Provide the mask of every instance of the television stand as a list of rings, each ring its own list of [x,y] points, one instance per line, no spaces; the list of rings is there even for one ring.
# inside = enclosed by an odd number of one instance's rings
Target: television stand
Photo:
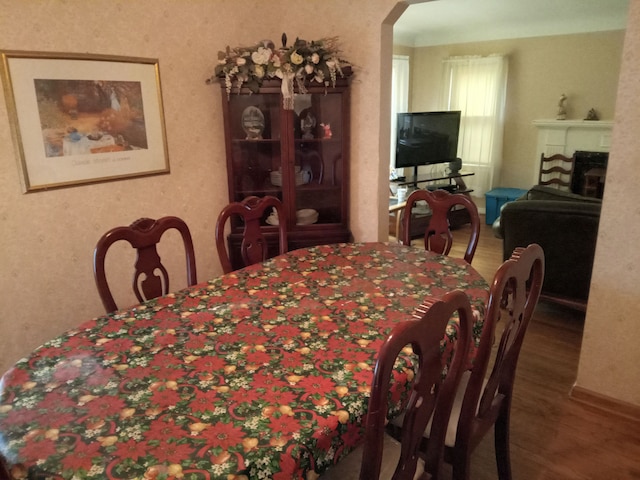
[[[438,187],[443,188],[453,193],[469,193],[473,191],[467,187],[464,181],[464,177],[473,176],[475,172],[462,171],[462,170],[455,173],[443,174],[428,174],[408,176],[401,181],[397,181],[393,182],[400,186],[405,185],[411,185],[417,188],[421,184],[426,184],[425,187],[430,190],[434,190]]]
[[[425,188],[429,190],[443,189],[453,193],[457,193],[470,194],[473,190],[468,188],[464,181],[464,177],[473,176],[475,172],[458,171],[460,172],[440,175],[415,175],[412,177],[407,176],[403,181],[394,181],[398,186],[405,185],[411,185],[416,187],[420,184],[426,184]],[[401,213],[406,203],[402,202],[399,203],[395,197],[390,197],[389,202],[389,214],[395,217],[393,221],[394,229],[388,233],[393,234],[399,242]],[[419,215],[419,221],[414,221],[412,225],[412,230],[411,234],[412,238],[422,235],[430,218],[430,215]],[[459,215],[455,212],[452,212],[453,216],[451,219],[451,228],[457,228],[469,222],[468,215]],[[467,213],[463,209],[461,212]]]

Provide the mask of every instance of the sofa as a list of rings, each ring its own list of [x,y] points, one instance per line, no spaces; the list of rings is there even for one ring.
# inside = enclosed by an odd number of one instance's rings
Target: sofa
[[[541,299],[585,311],[587,304],[601,209],[601,200],[559,190],[555,188],[537,185],[530,189],[525,195],[503,206],[500,215],[493,225],[494,235],[503,239],[503,259],[508,259],[515,247],[538,243],[545,251],[545,275]]]

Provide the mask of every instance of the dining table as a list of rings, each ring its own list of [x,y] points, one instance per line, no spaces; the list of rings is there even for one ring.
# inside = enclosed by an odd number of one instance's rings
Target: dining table
[[[47,342],[11,367],[0,379],[0,454],[5,457],[13,478],[93,479],[314,479],[363,441],[363,417],[366,411],[378,349],[396,324],[410,319],[427,297],[437,298],[452,290],[463,289],[471,301],[474,317],[470,364],[481,333],[489,286],[482,276],[464,260],[436,254],[419,248],[384,241],[323,245],[298,249],[176,292],[84,322]],[[396,366],[391,392],[390,416],[400,413],[413,374],[410,350]],[[457,319],[452,316],[442,343],[444,369],[456,337]]]

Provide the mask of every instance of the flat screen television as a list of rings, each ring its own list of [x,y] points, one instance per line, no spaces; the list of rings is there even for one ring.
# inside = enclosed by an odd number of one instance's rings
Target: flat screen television
[[[437,111],[432,112],[397,113],[397,134],[395,168],[401,168],[414,167],[414,176],[417,176],[418,166],[451,162],[455,161],[457,157],[458,139],[461,115],[461,111]]]

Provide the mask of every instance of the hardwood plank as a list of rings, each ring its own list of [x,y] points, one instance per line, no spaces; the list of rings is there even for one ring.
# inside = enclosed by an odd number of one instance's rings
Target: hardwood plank
[[[511,459],[514,479],[535,480],[640,479],[640,421],[613,414],[573,400],[569,395],[577,375],[584,320],[584,313],[540,301],[524,341],[517,370],[511,420]],[[483,220],[479,244],[472,264],[489,282],[502,261],[502,241],[494,237],[490,225],[485,225]],[[498,479],[495,463],[492,433],[483,440],[473,455],[471,477],[475,480],[494,480]],[[454,245],[451,255],[461,257],[464,250],[463,245]],[[454,239],[463,234],[465,226],[454,232]]]

